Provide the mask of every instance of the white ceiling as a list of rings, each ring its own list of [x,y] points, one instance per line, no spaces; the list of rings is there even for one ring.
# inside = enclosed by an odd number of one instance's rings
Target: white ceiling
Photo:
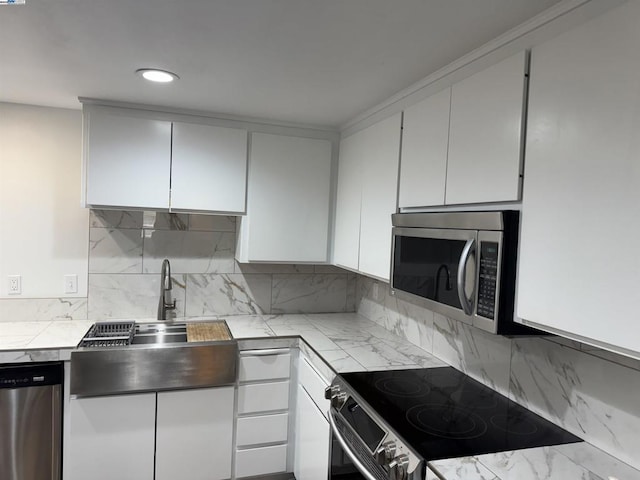
[[[25,6],[0,6],[0,101],[75,108],[79,108],[78,96],[191,109],[292,122],[337,127],[390,96],[558,2],[554,0],[28,0]],[[152,85],[133,74],[136,68],[155,67],[173,71],[182,78],[172,85]]]

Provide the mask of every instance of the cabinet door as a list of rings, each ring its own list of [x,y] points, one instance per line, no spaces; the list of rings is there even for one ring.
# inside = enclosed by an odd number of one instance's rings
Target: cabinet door
[[[360,239],[360,217],[362,186],[361,167],[362,158],[361,153],[362,131],[344,139],[340,143],[340,148],[337,187],[336,206],[333,252],[333,264],[353,270],[358,270],[359,245]]]
[[[234,393],[234,387],[213,388],[163,392],[158,393],[157,413],[156,466],[156,480],[171,480],[179,478],[186,480],[214,480],[231,478]]]
[[[276,473],[283,474],[287,468],[287,444],[254,448],[241,449],[236,451],[235,468],[235,478],[255,477],[252,480],[257,480]]]
[[[399,208],[444,205],[445,195],[451,90],[448,88],[408,108],[404,112],[402,138],[402,153],[400,165],[399,200]]]
[[[327,262],[330,194],[331,184],[331,142],[326,140],[252,133],[247,217],[242,220],[241,235],[248,236],[248,241],[241,242],[248,248],[241,261],[295,262],[311,262],[322,263]]]
[[[398,166],[400,150],[401,114],[397,114],[364,130],[365,137],[362,155],[362,195],[359,270],[363,273],[388,281],[390,269],[392,214],[396,212],[398,176]]]
[[[69,433],[67,444],[63,447],[68,450],[65,457],[69,465],[65,467],[67,480],[110,480],[114,478],[126,480],[154,480],[154,457],[156,393],[143,394],[71,399],[69,403],[69,411],[64,414],[69,416]]]
[[[238,403],[237,414],[248,414],[289,409],[289,381],[285,382],[275,382],[251,384],[240,385],[238,389]]]
[[[286,443],[288,439],[288,413],[282,413],[278,414],[263,415],[243,417],[237,418],[236,445],[239,447],[245,447],[263,444],[276,443]]]
[[[244,213],[245,209],[247,165],[247,132],[244,130],[197,124],[173,122],[173,131],[171,177],[171,210],[219,211],[217,212]]]
[[[298,377],[299,383],[306,391],[320,410],[323,415],[327,419],[331,401],[325,398],[325,389],[331,384],[319,374],[315,370],[305,358],[301,356],[299,362],[299,368]]]
[[[86,201],[88,205],[160,209],[169,209],[170,168],[171,160],[171,122],[129,116],[98,110],[85,111],[85,127],[87,131],[85,151],[86,173]]]
[[[517,311],[520,317],[554,331],[566,332],[583,341],[636,356],[640,355],[640,324],[637,320],[637,295],[640,282],[640,256],[638,250],[640,207],[640,98],[638,94],[640,82],[640,2],[629,2],[534,49],[532,53],[532,67],[522,222]]]
[[[328,422],[303,388],[299,384],[297,395],[295,450],[294,473],[297,480],[327,480],[329,463],[330,427]]]
[[[525,89],[526,53],[522,52],[453,85],[451,96],[451,108],[449,146],[446,187],[446,204],[456,204],[505,201],[515,201],[519,199],[522,150],[523,105]]]
[[[281,379],[290,378],[291,362],[291,354],[286,351],[282,353],[270,355],[241,355],[239,363],[238,381],[243,382]]]

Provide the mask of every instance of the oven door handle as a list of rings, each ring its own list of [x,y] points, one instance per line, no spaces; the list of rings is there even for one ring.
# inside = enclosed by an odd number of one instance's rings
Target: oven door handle
[[[350,459],[363,476],[368,480],[379,480],[368,471],[366,467],[358,458],[339,431],[336,424],[334,409],[330,407],[329,414],[329,420],[332,432],[339,442],[344,452],[348,455]]]
[[[474,287],[471,295],[471,299],[467,298],[465,288],[467,273],[467,264],[470,256],[476,252],[476,242],[475,237],[467,241],[463,249],[458,266],[457,277],[457,284],[458,296],[464,312],[467,315],[472,315],[474,310],[475,287],[475,280],[474,283]]]

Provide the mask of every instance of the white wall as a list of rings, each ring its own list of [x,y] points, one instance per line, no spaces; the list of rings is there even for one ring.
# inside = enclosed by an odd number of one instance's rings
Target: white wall
[[[0,103],[0,298],[87,297],[89,210],[80,207],[82,120],[81,111]],[[8,275],[22,275],[22,295],[8,295]],[[64,274],[78,274],[78,294],[64,294]]]

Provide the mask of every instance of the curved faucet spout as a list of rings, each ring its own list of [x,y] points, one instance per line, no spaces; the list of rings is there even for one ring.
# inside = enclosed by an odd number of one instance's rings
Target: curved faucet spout
[[[157,320],[167,320],[167,310],[174,310],[176,307],[176,301],[170,302],[170,292],[172,289],[172,283],[170,263],[168,259],[164,259],[162,265],[161,270],[160,293]]]
[[[168,259],[164,259],[162,264],[161,271],[161,279],[163,283],[163,287],[164,292],[172,289],[172,285],[171,270],[170,263]]]

